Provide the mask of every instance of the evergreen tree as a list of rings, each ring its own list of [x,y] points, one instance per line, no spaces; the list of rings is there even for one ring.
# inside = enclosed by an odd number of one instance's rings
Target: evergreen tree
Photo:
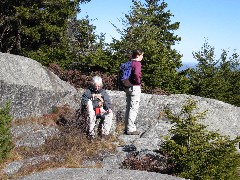
[[[240,85],[239,80],[240,82],[240,68],[239,70],[240,64],[239,54],[233,52],[232,57],[228,58],[228,52],[224,49],[222,53],[220,59],[216,60],[215,56],[214,47],[211,47],[206,41],[200,51],[193,53],[194,58],[198,61],[198,63],[195,69],[191,69],[188,76],[190,81],[190,89],[189,93],[199,96],[204,97],[216,99],[229,103],[239,106],[240,104],[240,98],[239,93]]]
[[[136,0],[133,0],[133,5],[130,13],[125,15],[125,19],[122,20],[125,29],[121,30],[116,27],[121,36],[120,40],[113,39],[113,43],[110,45],[114,53],[113,57],[115,64],[118,68],[121,62],[126,61],[133,49],[140,49],[144,51],[144,58],[142,62],[143,67],[142,69],[143,77],[142,79],[146,88],[150,89],[158,87],[174,93],[185,92],[187,88],[187,79],[184,74],[177,72],[177,68],[181,67],[181,55],[171,47],[182,39],[173,33],[179,28],[179,22],[171,23],[171,19],[172,15],[170,10],[166,10],[168,4],[160,0],[145,0],[144,4]]]
[[[72,69],[76,69],[87,72],[98,71],[106,73],[110,72],[112,68],[112,65],[108,64],[111,58],[111,52],[108,50],[107,45],[105,42],[105,34],[101,33],[100,35],[96,35],[95,32],[96,27],[94,25],[90,24],[90,20],[88,16],[87,17],[82,19],[78,20],[74,18],[69,21],[68,33],[70,48],[73,55],[72,61],[73,59],[73,61],[70,68]]]
[[[67,33],[69,22],[80,10],[79,3],[83,3],[91,0],[49,0],[27,1],[22,1],[4,0],[0,2],[1,13],[0,24],[1,22],[0,35],[0,52],[8,52],[13,54],[17,54],[32,58],[39,61],[44,65],[46,65],[52,62],[60,62],[64,64],[72,59]]]
[[[240,156],[236,149],[236,145],[239,143],[240,137],[236,137],[235,139],[230,139],[230,137],[221,135],[217,132],[211,131],[206,130],[207,126],[203,125],[200,120],[204,119],[207,112],[196,112],[196,102],[190,99],[186,103],[182,108],[179,114],[176,114],[167,109],[166,110],[166,115],[172,125],[170,132],[172,137],[163,142],[160,147],[160,152],[161,152],[169,157],[169,161],[173,166],[173,173],[181,177],[189,179],[204,179],[230,179],[235,180],[237,177],[237,168],[240,162]]]
[[[8,102],[5,106],[1,107],[0,108],[0,163],[2,163],[4,159],[6,159],[8,156],[13,147],[12,139],[10,131],[10,126],[12,118],[10,114],[10,106]]]

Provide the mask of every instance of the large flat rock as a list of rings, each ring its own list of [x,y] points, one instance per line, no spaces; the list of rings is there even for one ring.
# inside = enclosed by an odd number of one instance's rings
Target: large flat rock
[[[70,168],[66,169],[64,168],[60,168],[58,169],[53,170],[37,173],[35,173],[31,175],[20,178],[18,179],[21,180],[52,180],[106,180],[110,179],[115,180],[124,180],[129,179],[134,180],[132,179],[145,180],[180,180],[184,178],[181,178],[163,174],[153,172],[139,171],[132,170],[106,169],[105,168],[101,169],[75,168]]]

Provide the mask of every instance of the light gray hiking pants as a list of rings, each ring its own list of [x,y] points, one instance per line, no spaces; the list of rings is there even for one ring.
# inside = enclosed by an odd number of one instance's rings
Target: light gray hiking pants
[[[100,109],[101,115],[105,117],[105,118],[102,125],[101,130],[102,134],[105,135],[109,135],[111,129],[113,116],[113,112],[109,113],[111,112],[106,111],[101,107]],[[92,101],[90,99],[88,102],[88,108],[89,124],[89,133],[91,136],[95,136],[95,132],[94,129],[96,125],[96,120],[97,120],[96,118],[95,111],[93,107]]]
[[[136,127],[135,122],[138,112],[140,102],[141,90],[141,86],[133,86],[129,88],[128,88],[125,90],[126,94],[126,105],[125,122],[125,131],[127,132],[131,132],[136,131]]]

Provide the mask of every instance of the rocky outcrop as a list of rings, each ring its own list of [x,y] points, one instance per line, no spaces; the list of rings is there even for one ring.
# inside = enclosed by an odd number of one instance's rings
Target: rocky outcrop
[[[196,96],[186,95],[182,94],[165,96],[142,94],[141,98],[142,98],[140,109],[136,122],[137,126],[141,133],[141,136],[128,136],[123,134],[118,137],[123,143],[117,148],[117,154],[108,154],[98,161],[87,161],[82,164],[86,167],[93,167],[97,164],[102,164],[103,169],[94,170],[88,169],[68,169],[64,168],[60,169],[52,170],[40,173],[35,173],[20,179],[33,179],[49,178],[63,176],[64,173],[64,179],[79,179],[86,176],[87,179],[93,179],[110,178],[114,176],[122,178],[138,177],[140,180],[142,176],[147,179],[154,175],[158,179],[181,179],[181,178],[169,176],[161,174],[155,174],[143,172],[123,170],[119,170],[125,158],[132,153],[137,152],[143,156],[146,154],[150,154],[154,157],[153,151],[158,149],[159,146],[162,142],[164,136],[169,134],[168,130],[171,126],[167,119],[161,116],[161,111],[166,107],[170,108],[174,113],[178,114],[182,106],[188,98],[195,100],[197,103],[198,108],[197,112],[207,111],[206,118],[201,122],[207,125],[209,130],[219,130],[221,134],[229,136],[233,138],[239,135],[240,123],[240,108],[213,99],[203,98]],[[34,147],[42,145],[45,139],[53,133],[57,133],[57,129],[50,129],[53,127],[45,127],[39,126],[37,131],[36,131],[37,126],[29,125],[25,127],[16,127],[11,129],[16,139],[16,146],[27,146]],[[124,92],[114,91],[108,91],[113,103],[113,110],[118,117],[116,119],[121,120],[123,117],[125,109],[125,96]],[[10,163],[5,170],[5,173],[12,174],[17,172],[21,168],[28,166],[33,162],[30,161],[34,160],[34,163],[40,163],[43,161],[48,161],[51,157],[46,158],[42,157],[35,157],[28,159],[16,162]],[[94,178],[87,176],[87,172],[93,173]],[[83,90],[79,90],[79,94],[82,94]],[[31,127],[36,130],[32,131],[31,131]],[[25,131],[28,135],[24,136]]]
[[[182,179],[175,177],[153,173],[123,170],[119,170],[122,162],[129,153],[136,151],[148,153],[157,149],[163,140],[164,136],[169,134],[168,130],[172,126],[165,117],[161,115],[165,108],[169,108],[173,113],[178,114],[183,104],[185,104],[187,99],[192,99],[197,102],[197,112],[207,111],[206,118],[200,122],[205,124],[209,130],[218,130],[222,135],[226,135],[234,138],[240,135],[240,108],[217,100],[182,94],[168,95],[162,95],[142,94],[140,108],[136,123],[137,127],[141,133],[141,136],[128,136],[123,134],[118,137],[124,143],[117,148],[117,153],[106,156],[100,161],[104,169],[59,169],[33,174],[20,179],[59,179],[60,176],[63,179],[121,179],[125,178],[134,179]],[[11,106],[11,113],[16,118],[20,118],[30,116],[37,116],[51,112],[52,108],[66,103],[77,110],[81,96],[84,90],[80,88],[78,91],[67,83],[62,81],[56,76],[38,63],[30,59],[13,55],[0,53],[0,77],[1,87],[0,92],[1,96],[0,105],[10,100]],[[49,136],[58,133],[58,129],[51,127],[47,127],[31,125],[12,127],[12,133],[16,141],[16,146],[24,146],[37,147],[42,145]],[[123,120],[125,109],[125,93],[121,91],[107,91],[111,99],[116,120]],[[43,157],[35,157],[10,164],[5,168],[5,173],[13,174],[17,172],[19,168],[29,165],[33,158],[34,163],[40,162],[53,158],[47,155]],[[95,162],[84,162],[87,164],[91,164]]]
[[[165,108],[170,109],[173,113],[177,115],[180,111],[183,104],[189,99],[196,101],[197,107],[196,112],[202,112],[206,111],[206,118],[200,122],[208,126],[208,130],[218,130],[221,134],[229,136],[233,138],[240,135],[240,108],[214,99],[205,98],[197,96],[183,94],[163,95],[158,95],[146,94],[142,93],[141,98],[140,107],[136,123],[139,129],[142,133],[141,138],[158,138],[167,134],[170,127],[169,123],[165,116],[161,115],[161,114]],[[124,114],[125,108],[125,93],[117,91],[108,91],[114,105],[114,110],[122,119]]]
[[[0,96],[1,94],[0,105],[5,104],[8,100],[11,104],[11,113],[14,118],[21,118],[29,116],[37,116],[49,113],[56,106],[60,106],[66,104],[75,109],[79,108],[82,93],[85,90],[81,89],[77,90],[68,83],[61,80],[54,74],[48,70],[39,63],[29,58],[4,53],[0,53]],[[165,118],[161,113],[166,107],[176,113],[178,113],[182,106],[189,98],[196,101],[200,112],[207,111],[206,119],[202,122],[208,125],[210,130],[220,130],[221,133],[233,137],[239,136],[240,122],[240,112],[239,108],[217,100],[199,97],[197,96],[180,94],[172,95],[162,95],[142,94],[141,99],[139,114],[136,122],[139,129],[142,133],[142,138],[157,138],[161,135],[166,135],[169,124]],[[108,91],[113,105],[113,110],[116,116],[116,119],[123,119],[125,108],[125,93],[122,91]]]
[[[38,116],[47,113],[52,112],[52,108],[56,106],[71,102],[70,104],[74,107],[78,106],[78,102],[75,101],[77,96],[76,89],[68,84],[67,82],[62,81],[54,74],[48,70],[39,63],[31,59],[25,57],[13,55],[5,53],[0,53],[0,106],[10,101],[11,109],[11,113],[14,118],[22,118],[30,116]]]
[[[117,180],[134,179],[143,180],[150,180],[148,179],[155,180],[180,180],[184,178],[182,178],[151,172],[139,171],[127,170],[123,170],[117,169],[119,170],[105,169],[97,169],[79,168],[81,169],[73,168],[66,169],[62,168],[57,169],[40,173],[36,173],[32,175],[21,178],[18,179],[21,180],[51,180],[102,180],[106,180],[110,179]]]

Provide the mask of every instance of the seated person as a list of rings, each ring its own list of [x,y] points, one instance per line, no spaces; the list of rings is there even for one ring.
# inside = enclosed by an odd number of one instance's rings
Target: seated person
[[[109,96],[106,91],[102,87],[103,85],[102,78],[98,76],[93,76],[91,84],[88,89],[86,89],[82,96],[82,100],[81,102],[82,106],[85,106],[87,111],[89,123],[88,126],[88,134],[91,138],[95,136],[94,128],[96,124],[96,120],[101,120],[100,127],[102,137],[103,136],[105,136],[109,135],[110,131],[112,125],[113,113],[111,109],[111,104]]]

